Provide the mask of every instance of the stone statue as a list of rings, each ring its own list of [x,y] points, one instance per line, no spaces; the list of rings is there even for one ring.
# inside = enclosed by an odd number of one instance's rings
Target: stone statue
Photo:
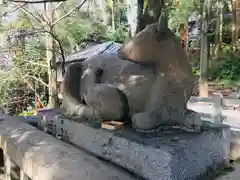
[[[198,118],[191,118],[195,113],[186,109],[186,104],[191,95],[194,80],[188,57],[182,48],[180,42],[168,28],[164,32],[156,23],[147,27],[131,40],[126,42],[121,48],[118,55],[98,55],[84,61],[72,64],[68,68],[65,75],[63,83],[63,104],[69,114],[87,118],[87,119],[110,120],[118,120],[131,122],[133,128],[142,131],[151,131],[156,129],[162,125],[180,125],[189,129],[199,130],[202,121]]]

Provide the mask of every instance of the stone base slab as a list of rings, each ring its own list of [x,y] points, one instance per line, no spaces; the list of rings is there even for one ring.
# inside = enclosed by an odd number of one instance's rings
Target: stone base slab
[[[4,120],[1,119],[0,124],[0,146],[3,150],[5,157],[8,157],[21,168],[22,174],[27,176],[34,180],[136,180],[138,179],[128,172],[104,161],[100,160],[93,156],[47,134],[42,132],[34,127],[17,119],[12,119],[12,117],[4,117]]]
[[[230,143],[231,141],[230,152],[230,159],[232,160],[236,160],[240,158],[240,118],[239,120],[240,115],[240,111],[235,110],[223,109],[221,113],[222,121],[223,119],[222,123],[230,126],[231,128],[231,136]],[[202,114],[202,119],[208,120],[209,121],[213,121],[213,116],[215,109],[212,105],[207,104],[195,103],[197,102],[193,103],[188,103],[188,108],[193,110],[197,112]],[[206,103],[208,103],[208,101],[203,101]]]
[[[85,121],[77,122],[65,116],[59,115],[50,120],[55,123],[57,133],[62,135],[63,139],[74,144],[75,145],[102,158],[114,163],[132,172],[138,176],[148,180],[155,180],[159,179],[164,180],[193,180],[198,178],[209,170],[209,168],[215,168],[219,165],[229,161],[230,141],[230,130],[229,126],[224,126],[220,128],[209,129],[200,133],[180,132],[180,130],[166,129],[163,131],[152,134],[148,134],[137,132],[131,129],[125,128],[121,130],[113,131],[104,130],[100,128],[100,124],[96,123],[90,123]]]

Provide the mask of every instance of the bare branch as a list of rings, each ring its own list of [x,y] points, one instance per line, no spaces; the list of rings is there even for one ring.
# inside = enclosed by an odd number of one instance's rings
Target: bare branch
[[[23,79],[28,77],[33,79],[39,82],[44,85],[44,86],[49,87],[49,85],[45,83],[42,79],[37,78],[37,77],[26,74],[26,75],[23,76]]]
[[[25,8],[23,6],[19,6],[17,3],[11,2],[12,4],[18,7],[19,7],[20,10],[27,15],[32,17],[38,22],[41,24],[43,24],[43,21],[42,20],[37,18],[34,14],[30,12]]]
[[[45,17],[44,14],[40,14],[40,13],[36,11],[36,15],[37,14],[40,19],[41,17],[42,23],[44,22],[48,22],[47,21],[46,15]]]
[[[0,16],[2,17],[6,16],[6,15],[14,12],[18,10],[22,7],[26,5],[26,3],[22,4],[24,5],[19,6],[12,10],[7,12],[5,12]]]
[[[59,22],[60,21],[64,19],[65,18],[66,18],[71,15],[74,11],[78,10],[84,5],[87,0],[83,0],[83,2],[82,2],[75,7],[67,13],[54,22],[52,23],[52,27],[53,26]]]
[[[49,33],[57,42],[59,46],[60,50],[61,53],[60,53],[62,57],[62,71],[64,75],[65,72],[65,67],[64,69],[65,63],[65,59],[64,50],[61,42],[55,34],[49,31],[43,30],[38,30],[40,31],[35,31],[35,33]]]
[[[64,2],[59,2],[56,6],[54,10],[57,10],[63,3]]]
[[[36,1],[32,0],[9,0],[10,2],[21,3],[27,3],[32,4],[43,3],[54,2],[52,1],[56,2],[66,1],[68,0],[34,0]]]
[[[25,80],[26,81],[24,81],[31,90],[34,91],[34,92],[37,97],[39,101],[43,108],[44,106],[44,105],[41,100],[38,94],[34,88]]]
[[[30,64],[37,65],[37,66],[46,67],[47,69],[48,66],[43,64],[37,63],[35,63],[31,61],[23,60],[23,59],[20,61],[27,62]]]

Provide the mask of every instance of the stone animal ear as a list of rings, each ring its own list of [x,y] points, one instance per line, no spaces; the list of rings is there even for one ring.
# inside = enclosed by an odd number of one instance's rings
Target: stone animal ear
[[[168,27],[166,13],[163,9],[157,23],[156,24],[156,36],[158,41],[161,42],[159,41],[164,40],[168,38],[168,36],[167,35],[169,30]]]

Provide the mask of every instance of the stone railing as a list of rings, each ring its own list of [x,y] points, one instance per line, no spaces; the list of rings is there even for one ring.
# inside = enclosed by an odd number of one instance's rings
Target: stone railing
[[[5,176],[5,180],[11,180],[11,176],[10,176],[13,162],[20,168],[20,180],[25,180],[29,179],[36,180],[77,180],[81,179],[86,180],[104,180],[108,179],[121,180],[132,180],[137,179],[127,172],[112,165],[96,158],[95,157],[49,135],[40,131],[34,127],[18,120],[15,120],[10,117],[5,117],[0,123],[0,146],[3,151],[4,156]]]

